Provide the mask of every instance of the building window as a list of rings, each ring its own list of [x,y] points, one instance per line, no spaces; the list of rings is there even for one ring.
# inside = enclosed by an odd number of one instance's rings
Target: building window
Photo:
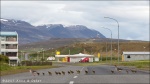
[[[1,41],[5,41],[5,37],[1,37]]]
[[[6,44],[6,49],[17,49],[17,44]]]
[[[6,56],[12,57],[16,57],[17,56],[17,52],[6,52]]]
[[[5,55],[3,51],[1,54],[4,55]]]
[[[4,49],[5,47],[5,45],[3,44],[1,44],[1,49]]]
[[[127,58],[131,58],[129,54],[127,57]]]
[[[13,36],[15,37],[8,36],[7,38],[6,36],[6,41],[17,41],[17,37]]]

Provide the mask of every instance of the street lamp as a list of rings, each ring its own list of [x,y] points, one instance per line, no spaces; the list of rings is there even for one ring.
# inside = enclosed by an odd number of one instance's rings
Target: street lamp
[[[109,30],[111,33],[111,65],[112,63],[112,32],[109,28],[101,27],[102,28]]]
[[[44,60],[44,48],[43,50],[43,62]]]
[[[22,55],[23,55],[21,50],[21,60],[20,61],[22,67]],[[10,62],[9,63],[10,65]]]
[[[44,48],[41,49],[43,53],[42,59],[42,63],[44,60]]]
[[[39,61],[39,52],[41,51],[37,51],[37,61]]]
[[[106,42],[106,63],[107,61],[107,54],[108,56],[107,51],[107,39]]]
[[[117,22],[118,26],[118,64],[119,62],[119,24],[117,20],[113,18],[107,17],[103,17],[106,18],[111,19]]]
[[[69,50],[69,56],[70,54],[70,48]]]

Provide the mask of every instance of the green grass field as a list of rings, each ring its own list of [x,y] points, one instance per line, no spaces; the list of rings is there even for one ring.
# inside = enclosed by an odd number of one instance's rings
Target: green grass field
[[[9,66],[8,64],[4,64],[4,63],[0,65],[1,66],[0,71],[0,73],[1,71],[0,76],[13,74],[25,72],[28,72],[30,70],[27,68],[30,68],[34,70],[43,69],[53,68],[57,68],[59,66],[47,66],[49,65],[41,66]]]
[[[105,65],[113,65],[124,66],[138,68],[136,69],[149,70],[150,72],[150,61],[149,60],[137,61],[123,62],[119,62],[118,64],[117,59],[115,62],[113,59],[112,63],[111,63],[110,59],[109,61],[102,61],[90,63],[78,63],[74,65],[81,66],[92,66]]]
[[[124,62],[120,62],[119,65],[124,66],[133,66],[139,69],[150,70],[150,60],[145,60],[141,61],[136,61]],[[117,63],[117,65],[118,65],[118,64]]]

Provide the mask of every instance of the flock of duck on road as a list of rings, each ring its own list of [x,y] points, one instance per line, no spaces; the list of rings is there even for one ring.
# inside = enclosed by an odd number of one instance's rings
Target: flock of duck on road
[[[75,73],[74,71],[70,70],[66,72],[64,71],[58,71],[60,72],[56,71],[55,72],[54,74],[59,75],[63,75],[67,74],[70,75]],[[34,70],[31,69],[29,70],[30,72],[33,76],[38,75],[39,77],[40,73]],[[116,71],[120,72],[124,69],[117,67],[119,66],[115,65],[114,64]],[[129,71],[133,72],[131,73],[136,73],[138,71],[131,69],[126,70],[128,69],[125,70],[128,75]],[[77,75],[78,73],[79,75],[81,71],[80,70],[76,70]],[[47,72],[51,77],[52,73],[52,72],[49,71]],[[113,74],[116,72],[113,70],[109,71]],[[84,73],[87,74],[88,74],[88,70],[85,70]],[[97,72],[93,70],[92,69],[92,73],[95,74]],[[44,76],[46,74],[43,72],[40,74]],[[29,68],[28,67],[28,69],[29,69]]]

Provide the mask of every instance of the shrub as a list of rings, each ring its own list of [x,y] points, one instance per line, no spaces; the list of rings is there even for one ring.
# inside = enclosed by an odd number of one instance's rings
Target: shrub
[[[0,54],[0,61],[3,62],[8,63],[9,62],[9,58],[6,56]]]
[[[11,68],[8,64],[4,63],[1,63],[0,66],[0,71],[9,70]]]

